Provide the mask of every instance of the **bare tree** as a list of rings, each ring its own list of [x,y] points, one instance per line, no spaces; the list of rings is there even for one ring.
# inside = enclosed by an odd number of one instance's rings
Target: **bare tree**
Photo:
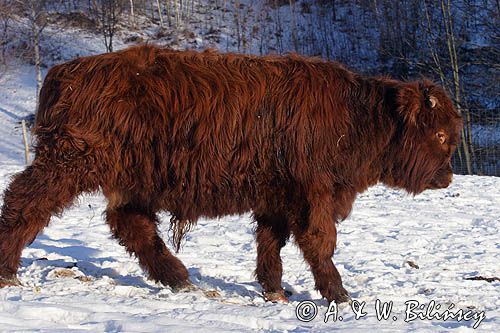
[[[1,47],[0,54],[0,63],[3,68],[7,67],[7,45],[9,41],[8,35],[9,33],[9,29],[12,19],[11,7],[7,1],[3,2],[0,2],[0,49]]]
[[[450,0],[441,0],[440,2],[442,17],[445,29],[446,37],[446,42],[448,50],[449,62],[452,70],[453,94],[459,113],[463,114],[465,121],[465,126],[462,132],[462,148],[464,155],[468,174],[472,174],[472,162],[470,148],[472,141],[472,134],[470,112],[466,108],[464,111],[463,106],[461,92],[460,70],[458,62],[456,43],[452,14],[450,6]]]
[[[166,14],[167,14],[168,26],[170,27],[172,25],[171,18],[171,1],[169,0],[165,0]]]
[[[242,36],[241,35],[241,31],[240,12],[240,4],[239,0],[235,0],[234,7],[234,23],[236,28],[237,40],[237,50],[240,51],[241,45]]]
[[[163,19],[162,8],[160,2],[160,0],[156,0],[157,10],[159,15],[160,23],[160,27],[163,28],[164,23]]]
[[[92,0],[91,10],[98,24],[99,29],[103,37],[105,46],[108,53],[113,51],[113,39],[116,32],[120,12],[122,8],[120,0]]]
[[[130,6],[130,11],[129,22],[134,29],[135,27],[135,23],[134,6],[134,2],[133,0],[129,0]]]
[[[458,112],[462,114],[465,121],[465,125],[462,134],[462,141],[458,151],[459,157],[466,169],[468,174],[473,174],[471,147],[472,143],[472,135],[470,114],[468,109],[463,107],[463,103],[461,91],[463,90],[461,79],[459,61],[457,50],[457,43],[455,35],[455,27],[449,0],[440,0],[437,8],[433,8],[431,4],[423,1],[427,30],[427,41],[429,52],[432,58],[433,65],[430,67],[439,77],[443,85],[451,94],[455,102]],[[443,51],[441,46],[444,43],[445,47]],[[447,75],[451,71],[451,78]]]
[[[279,7],[280,4],[278,0],[274,0],[274,7],[276,8],[275,13],[275,30],[276,46],[276,50],[277,48],[279,54],[282,54],[284,50],[283,43],[283,32],[282,19],[280,14]]]
[[[177,0],[173,0],[174,4],[174,8],[175,24],[177,29],[179,28],[180,20],[180,16],[178,4]]]
[[[41,61],[40,42],[40,37],[47,23],[46,18],[46,13],[43,7],[43,2],[39,1],[32,0],[28,0],[29,8],[29,18],[32,30],[33,36],[33,41],[35,60],[36,75],[37,79],[36,90],[36,106],[38,110],[39,98],[39,94],[41,89],[42,83]]]
[[[289,4],[291,15],[291,34],[292,42],[294,49],[295,52],[298,52],[299,47],[298,45],[297,32],[296,15],[295,0],[289,0]]]
[[[33,48],[34,58],[33,56],[36,72],[36,108],[38,108],[40,90],[42,85],[42,71],[41,67],[42,63],[40,42],[42,34],[48,23],[47,18],[46,1],[42,0],[16,0],[17,5],[22,9],[26,18],[31,34],[30,38]]]

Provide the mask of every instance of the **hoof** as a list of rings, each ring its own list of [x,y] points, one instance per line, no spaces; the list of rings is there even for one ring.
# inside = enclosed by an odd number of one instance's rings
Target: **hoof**
[[[171,286],[171,288],[174,293],[178,293],[185,292],[185,293],[194,291],[198,290],[196,289],[198,288],[189,281],[186,281],[177,285]]]
[[[17,277],[9,278],[4,278],[0,277],[0,288],[12,286],[21,286],[21,284]]]
[[[352,300],[348,292],[343,288],[342,288],[341,292],[337,294],[335,294],[332,300],[329,300],[330,302],[333,301],[338,304],[345,303],[351,303]]]
[[[287,304],[290,302],[289,301],[284,290],[280,290],[282,291],[272,292],[264,292],[263,295],[264,299],[273,303],[278,303]]]

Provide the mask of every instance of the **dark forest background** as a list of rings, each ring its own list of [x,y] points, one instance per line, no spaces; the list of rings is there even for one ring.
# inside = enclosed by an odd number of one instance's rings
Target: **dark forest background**
[[[203,49],[211,47],[224,51],[259,54],[294,52],[339,61],[356,70],[369,75],[387,75],[401,79],[430,78],[446,88],[466,122],[460,148],[454,160],[457,173],[500,175],[500,0],[416,0],[412,1],[362,0],[353,1],[333,0],[262,0],[258,1],[224,0],[0,0],[0,73],[20,63],[30,63],[37,68],[38,90],[46,67],[78,56],[111,51],[134,44],[148,41],[175,48]]]

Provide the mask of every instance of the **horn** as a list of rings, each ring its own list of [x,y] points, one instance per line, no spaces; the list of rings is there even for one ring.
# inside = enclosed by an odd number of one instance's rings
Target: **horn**
[[[433,96],[429,96],[428,100],[432,109],[433,108],[437,105],[437,98]]]

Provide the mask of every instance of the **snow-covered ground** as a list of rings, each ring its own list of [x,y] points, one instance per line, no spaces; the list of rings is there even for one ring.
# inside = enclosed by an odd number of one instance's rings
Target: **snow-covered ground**
[[[313,279],[297,248],[289,244],[283,249],[284,286],[294,292],[289,305],[264,303],[259,293],[260,288],[252,276],[256,256],[252,224],[249,216],[236,216],[213,220],[201,220],[195,230],[191,232],[179,257],[188,266],[193,283],[205,290],[218,290],[221,298],[209,299],[200,292],[174,294],[170,290],[147,280],[138,265],[111,237],[101,215],[106,203],[101,195],[81,197],[76,205],[59,218],[53,218],[51,225],[24,251],[19,276],[24,287],[0,289],[0,331],[66,331],[74,330],[142,332],[203,331],[242,331],[262,330],[299,332],[308,330],[323,331],[340,328],[355,332],[368,330],[385,331],[441,331],[451,329],[467,332],[477,320],[465,321],[416,320],[405,324],[405,301],[416,300],[423,304],[435,301],[445,310],[453,303],[455,308],[478,313],[484,311],[485,318],[479,325],[478,331],[493,332],[500,330],[500,282],[472,281],[464,279],[475,276],[496,277],[500,275],[499,254],[500,178],[488,177],[458,176],[450,189],[429,192],[413,198],[403,193],[378,186],[361,195],[356,204],[352,216],[340,225],[339,243],[335,259],[346,286],[355,300],[366,303],[367,316],[356,321],[349,305],[342,305],[338,311],[344,321],[323,323],[328,304],[315,292]],[[295,308],[303,300],[313,300],[318,306],[318,316],[310,322],[301,322],[296,317]],[[376,321],[374,306],[377,298],[384,302],[394,301],[393,311],[389,320]],[[4,189],[10,176],[22,167],[3,164],[0,173],[0,188]],[[167,239],[167,222],[160,227]]]
[[[352,308],[346,304],[340,306],[338,313],[344,320],[322,322],[328,305],[314,289],[312,276],[298,249],[290,243],[283,249],[284,273],[284,287],[293,292],[288,305],[265,303],[260,295],[260,288],[252,275],[256,256],[253,226],[249,215],[199,221],[197,228],[189,234],[179,258],[188,266],[192,281],[203,290],[217,290],[221,296],[217,298],[208,298],[200,292],[174,294],[171,290],[146,279],[137,262],[112,238],[102,216],[106,201],[101,195],[83,196],[59,218],[53,218],[50,226],[23,253],[19,277],[24,287],[0,289],[0,331],[66,332],[70,331],[153,332],[287,331],[292,332],[344,330],[351,332],[375,331],[380,332],[410,331],[429,332],[452,330],[458,332],[471,331],[476,319],[467,321],[424,319],[405,322],[405,301],[416,300],[425,305],[433,301],[440,305],[439,314],[454,304],[453,313],[461,309],[473,314],[485,316],[476,331],[500,332],[500,281],[466,280],[475,277],[500,277],[500,177],[456,176],[453,186],[444,190],[426,192],[414,198],[402,192],[377,186],[360,196],[350,217],[339,225],[339,239],[335,262],[353,299],[365,303],[366,316],[356,320]],[[33,110],[33,73],[31,67],[19,67],[0,78],[0,192],[4,191],[10,176],[23,169],[22,135],[17,122]],[[313,300],[317,306],[318,316],[310,322],[298,321],[295,308],[305,300]],[[394,301],[393,311],[388,320],[377,321],[375,310],[376,299],[386,302]],[[167,240],[168,216],[164,215],[161,230]]]

